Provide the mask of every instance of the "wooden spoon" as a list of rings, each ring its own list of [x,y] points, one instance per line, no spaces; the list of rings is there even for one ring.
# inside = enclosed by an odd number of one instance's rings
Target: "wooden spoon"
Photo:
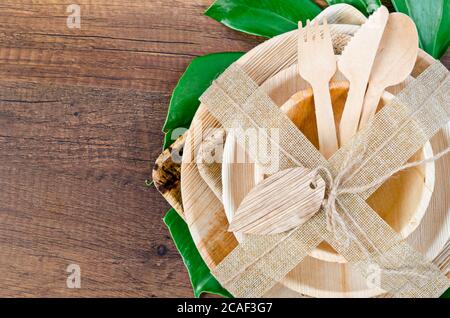
[[[377,54],[371,73],[363,107],[363,111],[359,127],[360,129],[367,125],[367,124],[375,114],[380,99],[384,91],[387,87],[395,85],[404,81],[412,71],[418,54],[418,34],[414,23],[407,15],[400,13],[392,13],[389,17]]]

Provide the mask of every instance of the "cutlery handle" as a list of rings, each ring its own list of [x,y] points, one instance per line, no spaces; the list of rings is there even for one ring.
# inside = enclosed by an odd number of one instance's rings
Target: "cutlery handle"
[[[315,104],[316,121],[317,125],[319,142],[319,150],[326,159],[330,158],[338,149],[338,142],[335,122],[329,87],[329,83],[327,82],[313,85],[314,98]]]
[[[356,133],[358,128],[366,88],[366,84],[362,85],[361,84],[357,85],[353,83],[351,83],[344,109],[340,123],[339,129],[340,137],[340,143],[341,147],[350,141]],[[360,81],[366,83],[368,82]]]
[[[362,129],[367,126],[371,119],[372,120],[375,115],[380,100],[383,93],[384,89],[376,86],[377,85],[370,85],[370,83],[365,96],[362,112],[361,120],[359,125],[359,129]]]

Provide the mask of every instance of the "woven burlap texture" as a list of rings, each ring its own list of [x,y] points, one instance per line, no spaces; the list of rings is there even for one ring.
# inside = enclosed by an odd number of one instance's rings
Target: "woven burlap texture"
[[[353,218],[347,221],[347,228],[358,239],[346,247],[337,237],[342,237],[346,233],[331,233],[326,226],[325,215],[322,210],[306,223],[294,231],[272,236],[250,236],[222,261],[213,273],[224,286],[237,297],[259,297],[277,283],[323,240],[328,242],[368,279],[375,264],[380,270],[381,276],[380,287],[397,297],[438,297],[449,287],[449,281],[435,266],[425,261],[423,257],[408,245],[364,202],[376,188],[359,195],[349,194],[340,198]],[[416,152],[444,125],[449,121],[449,85],[448,72],[439,62],[430,67],[379,113],[371,126],[358,134],[357,143],[367,145],[363,164],[355,170],[349,186],[365,185],[402,165]],[[201,101],[225,128],[280,128],[280,138],[279,169],[283,170],[300,164],[311,169],[321,166],[327,167],[333,174],[337,173],[343,160],[349,154],[349,147],[355,147],[355,142],[341,149],[328,162],[278,108],[243,69],[234,64],[219,78],[202,97]],[[246,148],[257,163],[261,159],[257,149],[252,149],[247,139]]]

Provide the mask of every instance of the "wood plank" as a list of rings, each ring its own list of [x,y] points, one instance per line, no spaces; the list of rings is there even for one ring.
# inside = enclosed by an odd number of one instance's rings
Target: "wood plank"
[[[160,93],[167,92],[173,88],[182,72],[193,57],[219,51],[246,51],[260,41],[255,37],[249,37],[224,27],[202,14],[211,1],[207,0],[183,1],[145,0],[147,1],[96,0],[82,1],[81,6],[81,29],[69,29],[66,24],[67,15],[67,2],[56,0],[4,0],[0,6],[0,75],[3,79],[66,84],[144,89]]]
[[[0,5],[0,161],[0,182],[2,186],[0,197],[0,296],[193,296],[185,268],[161,219],[169,206],[154,188],[145,187],[144,182],[161,150],[163,125],[171,92],[190,61],[197,56],[220,51],[246,51],[261,40],[231,30],[202,15],[210,0],[176,1],[85,0],[81,2],[81,29],[69,29],[66,24],[68,3],[60,0],[4,0]],[[80,264],[82,273],[82,288],[78,290],[66,288],[66,267],[72,263]]]
[[[0,84],[0,177],[1,190],[0,227],[0,296],[30,295],[41,296],[173,296],[174,289],[179,296],[192,296],[185,269],[160,218],[168,206],[154,188],[147,188],[144,183],[149,171],[151,159],[160,149],[161,135],[158,131],[164,117],[165,101],[159,96],[141,91],[98,88],[51,86],[40,84],[16,83],[12,86],[3,80]],[[65,268],[72,263],[80,264],[82,272],[82,286],[81,290],[67,289]]]

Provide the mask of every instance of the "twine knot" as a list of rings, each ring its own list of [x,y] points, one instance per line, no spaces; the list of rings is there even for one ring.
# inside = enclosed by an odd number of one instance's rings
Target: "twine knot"
[[[326,185],[325,196],[322,205],[326,216],[327,228],[343,246],[348,247],[352,241],[358,242],[353,232],[349,230],[343,217],[350,219],[354,225],[358,224],[352,218],[344,204],[341,203],[340,196],[344,194],[355,194],[362,193],[380,185],[387,181],[393,175],[401,171],[427,163],[436,161],[446,155],[450,152],[450,147],[432,157],[419,160],[405,164],[392,171],[388,171],[382,176],[368,184],[349,187],[345,185],[354,175],[358,170],[357,168],[363,163],[367,149],[367,144],[359,142],[355,140],[340,168],[339,172],[334,176],[330,169],[325,166],[318,166],[314,171],[311,185],[315,186],[317,182],[317,178],[322,177]],[[341,213],[338,210],[338,205],[340,209]]]

